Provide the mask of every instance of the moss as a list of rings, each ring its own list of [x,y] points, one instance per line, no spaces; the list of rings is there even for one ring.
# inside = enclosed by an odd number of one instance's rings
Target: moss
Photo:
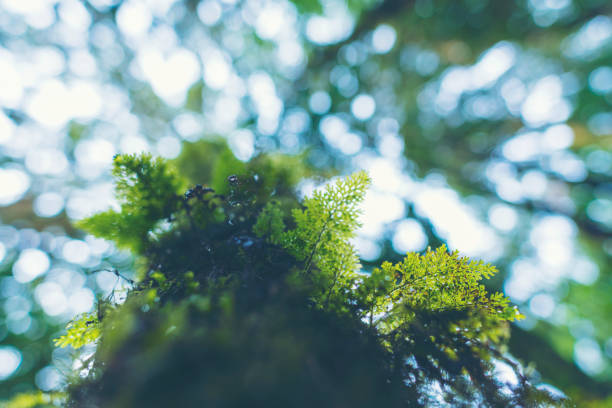
[[[400,264],[385,263],[370,274],[361,274],[358,258],[350,242],[358,225],[359,205],[370,181],[364,172],[336,181],[299,204],[291,188],[299,179],[285,160],[260,157],[237,168],[247,173],[226,177],[223,194],[198,184],[181,196],[172,192],[181,184],[177,174],[163,170],[165,164],[146,156],[118,158],[117,167],[126,162],[142,164],[115,173],[123,212],[115,214],[124,221],[120,235],[97,216],[81,224],[100,236],[132,244],[146,264],[143,278],[132,287],[124,304],[107,308],[97,323],[101,333],[90,370],[85,377],[75,377],[68,389],[68,407],[165,407],[169,406],[260,407],[307,407],[432,406],[444,401],[454,406],[533,406],[564,403],[531,385],[518,366],[499,352],[507,338],[507,322],[521,316],[502,294],[489,294],[480,282],[497,272],[493,266],[448,252],[444,247],[423,254],[409,254]],[[492,371],[496,360],[512,364],[519,383],[513,387],[498,382]],[[225,160],[209,173],[216,184],[214,173],[227,172],[232,162]],[[61,343],[78,345],[84,342],[75,331]],[[173,186],[161,193],[160,186]],[[262,162],[266,171],[256,170]]]

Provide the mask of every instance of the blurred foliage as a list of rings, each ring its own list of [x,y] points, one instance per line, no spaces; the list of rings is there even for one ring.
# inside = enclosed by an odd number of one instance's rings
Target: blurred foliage
[[[4,408],[49,408],[62,406],[65,401],[65,397],[63,393],[44,393],[40,392],[36,392],[19,394],[15,396],[9,401],[0,405]]]
[[[570,394],[582,406],[604,406],[612,388],[611,268],[612,233],[612,137],[612,6],[608,0],[518,0],[514,1],[350,0],[303,1],[215,0],[162,1],[144,0],[53,0],[34,2],[2,0],[0,6],[0,183],[0,358],[18,366],[0,379],[0,399],[28,391],[58,389],[72,359],[67,349],[52,350],[60,329],[76,315],[93,312],[95,298],[105,298],[128,282],[107,270],[113,269],[132,278],[143,268],[128,255],[73,228],[72,223],[96,212],[122,207],[113,200],[109,177],[113,154],[146,151],[173,159],[182,151],[174,165],[193,184],[208,182],[221,195],[230,191],[225,181],[230,168],[250,165],[245,161],[263,151],[303,154],[283,171],[299,166],[301,174],[279,190],[279,207],[269,207],[270,214],[292,208],[283,190],[302,178],[368,169],[374,185],[364,203],[364,228],[355,242],[368,271],[384,261],[401,262],[407,237],[413,238],[412,247],[443,244],[474,257],[494,261],[501,272],[486,282],[490,289],[505,292],[527,318],[511,326],[510,351],[521,360],[534,362],[534,373]],[[213,140],[222,134],[230,149]],[[211,173],[223,163],[229,169]],[[307,192],[309,181],[299,186]]]

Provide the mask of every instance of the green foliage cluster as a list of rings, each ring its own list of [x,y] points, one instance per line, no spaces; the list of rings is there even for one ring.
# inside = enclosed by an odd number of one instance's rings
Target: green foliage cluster
[[[65,400],[65,396],[62,392],[48,393],[39,392],[25,393],[18,394],[9,401],[4,403],[0,403],[0,407],[5,408],[50,408],[61,407]]]
[[[400,322],[412,319],[413,315],[419,311],[447,312],[452,311],[468,310],[471,315],[471,321],[463,321],[460,327],[469,329],[469,334],[497,329],[499,321],[510,321],[522,317],[517,308],[509,304],[509,301],[500,291],[489,296],[481,280],[490,278],[498,272],[495,267],[482,261],[475,261],[459,256],[458,251],[448,253],[445,246],[441,246],[435,251],[428,249],[426,254],[408,253],[402,262],[395,264],[386,262],[367,276],[359,286],[359,294],[370,307],[370,320],[373,315],[383,314],[386,319],[380,319],[383,327],[394,328]],[[386,312],[396,310],[398,305],[402,305],[402,310],[398,316]]]
[[[423,255],[410,254],[399,264],[386,263],[369,273],[361,272],[356,252],[350,242],[358,225],[358,208],[370,181],[364,172],[331,183],[300,204],[292,191],[300,169],[285,165],[293,159],[261,156],[248,163],[239,163],[243,174],[227,176],[223,194],[198,184],[179,197],[176,191],[183,183],[169,163],[144,156],[117,156],[114,170],[122,212],[110,211],[81,222],[90,232],[133,248],[141,258],[142,277],[129,292],[126,301],[98,317],[84,316],[72,323],[57,345],[79,347],[98,338],[93,363],[70,382],[67,397],[69,407],[198,406],[234,407],[253,406],[279,407],[326,406],[332,407],[411,406],[529,406],[560,405],[566,403],[531,384],[519,365],[502,353],[508,322],[521,316],[501,293],[489,294],[481,282],[497,272],[492,265],[463,258],[443,247]],[[495,364],[504,362],[514,370],[517,384],[506,384],[495,377]]]
[[[148,154],[141,155],[121,155],[115,157],[112,174],[116,181],[116,195],[120,205],[120,212],[112,209],[105,212],[97,214],[82,221],[78,226],[95,234],[112,240],[120,247],[138,251],[146,240],[146,235],[153,229],[158,221],[168,216],[175,210],[179,202],[176,198],[178,193],[184,189],[185,183],[166,162],[159,158],[154,159]]]
[[[78,349],[88,344],[93,343],[100,337],[99,319],[95,313],[87,313],[89,314],[84,314],[72,320],[66,327],[66,334],[54,340],[55,346],[64,347],[71,345],[74,349]]]
[[[258,219],[255,229],[256,234],[261,237],[269,236],[270,242],[279,244],[299,261],[305,263],[301,273],[313,286],[313,297],[320,306],[328,307],[331,299],[339,294],[343,288],[350,287],[350,281],[359,266],[358,256],[349,241],[358,226],[358,205],[362,200],[370,181],[366,173],[360,172],[330,185],[324,190],[315,192],[312,197],[304,200],[303,205],[304,209],[296,208],[291,212],[296,229],[284,231],[283,224],[283,213],[272,207],[266,207]],[[263,225],[269,226],[268,231]],[[311,271],[315,268],[316,272]]]

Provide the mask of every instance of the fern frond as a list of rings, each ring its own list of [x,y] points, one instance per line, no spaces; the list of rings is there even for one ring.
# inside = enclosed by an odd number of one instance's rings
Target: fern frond
[[[295,209],[292,214],[296,228],[285,233],[282,240],[284,247],[297,259],[304,262],[303,272],[313,282],[318,293],[313,297],[322,305],[328,305],[333,295],[350,284],[342,284],[344,280],[351,279],[359,268],[359,262],[355,249],[349,241],[354,235],[356,230],[360,225],[358,219],[360,213],[358,207],[365,195],[370,179],[365,172],[359,172],[327,186],[321,191],[314,192],[313,196],[304,200],[304,209]]]
[[[90,313],[88,314],[84,314],[70,322],[66,328],[66,334],[54,340],[54,345],[60,347],[72,346],[75,350],[89,344],[95,343],[99,338],[101,333],[99,320],[96,313]]]

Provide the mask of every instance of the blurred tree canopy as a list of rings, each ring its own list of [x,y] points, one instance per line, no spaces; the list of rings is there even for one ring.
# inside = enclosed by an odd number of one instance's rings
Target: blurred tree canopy
[[[612,5],[606,0],[430,1],[318,0],[126,0],[0,0],[0,399],[35,388],[47,391],[59,388],[72,360],[66,348],[53,351],[52,341],[72,316],[91,311],[97,297],[106,297],[118,283],[110,267],[126,273],[134,269],[132,256],[75,228],[72,222],[118,205],[113,199],[110,171],[113,154],[146,151],[168,158],[193,154],[210,161],[232,159],[199,153],[187,144],[222,136],[240,163],[261,152],[301,153],[311,173],[368,170],[374,183],[363,204],[363,226],[354,242],[367,270],[384,259],[399,261],[406,252],[440,244],[495,263],[502,272],[490,281],[492,289],[503,290],[528,318],[512,326],[510,353],[533,365],[543,379],[582,403],[602,406],[612,387],[612,271],[609,266],[612,255],[612,108]],[[316,182],[308,179],[297,186],[302,194],[311,191]]]

